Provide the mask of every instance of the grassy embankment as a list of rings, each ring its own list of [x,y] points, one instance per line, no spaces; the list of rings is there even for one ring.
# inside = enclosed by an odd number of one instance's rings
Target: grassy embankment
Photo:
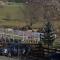
[[[18,4],[20,5],[15,4],[11,5],[5,5],[1,7],[0,5],[0,26],[11,27],[21,27],[26,25],[27,24],[25,20],[24,13],[26,10],[26,8],[24,4]],[[56,30],[59,34],[59,37],[60,35],[60,20],[55,20],[57,21],[53,21],[54,25],[54,26]],[[43,23],[45,22],[41,21],[43,19],[40,19],[39,22],[38,21],[35,25],[34,23],[32,27],[34,28],[35,27],[37,27],[37,28],[42,26],[42,22]],[[59,39],[55,39],[57,40],[54,42],[59,42],[60,41],[60,36]],[[60,44],[60,43],[59,43],[59,44]]]

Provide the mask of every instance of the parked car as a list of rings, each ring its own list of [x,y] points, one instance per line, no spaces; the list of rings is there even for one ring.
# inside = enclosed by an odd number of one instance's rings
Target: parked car
[[[0,54],[1,56],[3,52],[3,48],[0,48]]]
[[[49,59],[52,60],[60,60],[60,53],[52,53],[51,55],[50,53]]]
[[[12,43],[7,47],[9,48],[8,51],[8,56],[16,56],[17,54],[17,48],[18,48],[16,43]]]
[[[3,49],[3,55],[8,56],[12,57],[10,56],[12,56],[25,55],[30,53],[31,49],[31,47],[27,45],[19,43],[10,43],[7,47]]]
[[[3,50],[2,55],[7,56],[8,54],[8,48],[3,48]]]

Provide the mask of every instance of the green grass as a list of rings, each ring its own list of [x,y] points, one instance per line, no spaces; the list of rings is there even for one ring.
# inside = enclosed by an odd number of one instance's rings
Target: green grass
[[[19,26],[22,22],[23,19],[24,21],[24,15],[25,9],[25,5],[21,3],[22,4],[17,5],[19,4],[7,5],[6,5],[1,8],[0,9],[0,26],[5,26],[3,25],[8,26]],[[7,17],[8,19],[9,20],[6,19]],[[23,21],[23,23],[24,23],[24,22]]]
[[[27,11],[26,6],[22,3],[19,4],[15,3],[12,5],[6,5],[1,8],[0,9],[0,26],[4,26],[13,27],[21,27],[26,25],[27,23],[26,22],[25,15],[24,15]],[[40,27],[42,23],[41,21],[38,26],[38,23],[34,24],[33,25],[32,27],[34,28],[34,25],[36,27]],[[9,19],[6,19],[7,18]]]

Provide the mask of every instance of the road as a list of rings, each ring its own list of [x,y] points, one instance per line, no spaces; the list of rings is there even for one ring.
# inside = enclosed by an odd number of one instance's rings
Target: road
[[[12,58],[4,56],[0,56],[0,60],[19,60],[16,58]]]
[[[15,58],[12,58],[4,56],[0,56],[0,60],[47,60],[49,59],[45,59],[39,58],[39,59],[35,57],[31,58],[31,57],[26,59],[26,57],[23,57],[22,59],[14,57]]]

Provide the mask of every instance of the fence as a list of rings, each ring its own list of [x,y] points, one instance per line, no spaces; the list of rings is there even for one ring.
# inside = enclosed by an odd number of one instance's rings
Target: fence
[[[32,32],[32,30],[24,31],[19,30],[7,29],[0,29],[0,39],[2,37],[6,40],[7,37],[10,41],[11,37],[13,40],[15,39],[19,39],[23,42],[26,43],[34,43],[32,42],[38,43],[40,40],[40,34],[44,34],[42,33],[36,32]],[[27,42],[27,41],[28,41],[29,42]]]
[[[60,54],[60,49],[52,48],[48,48],[50,49],[42,47],[42,45],[38,44],[26,44],[32,46],[32,48],[31,55],[40,57],[40,56],[44,57],[48,57],[51,53],[55,53]]]

